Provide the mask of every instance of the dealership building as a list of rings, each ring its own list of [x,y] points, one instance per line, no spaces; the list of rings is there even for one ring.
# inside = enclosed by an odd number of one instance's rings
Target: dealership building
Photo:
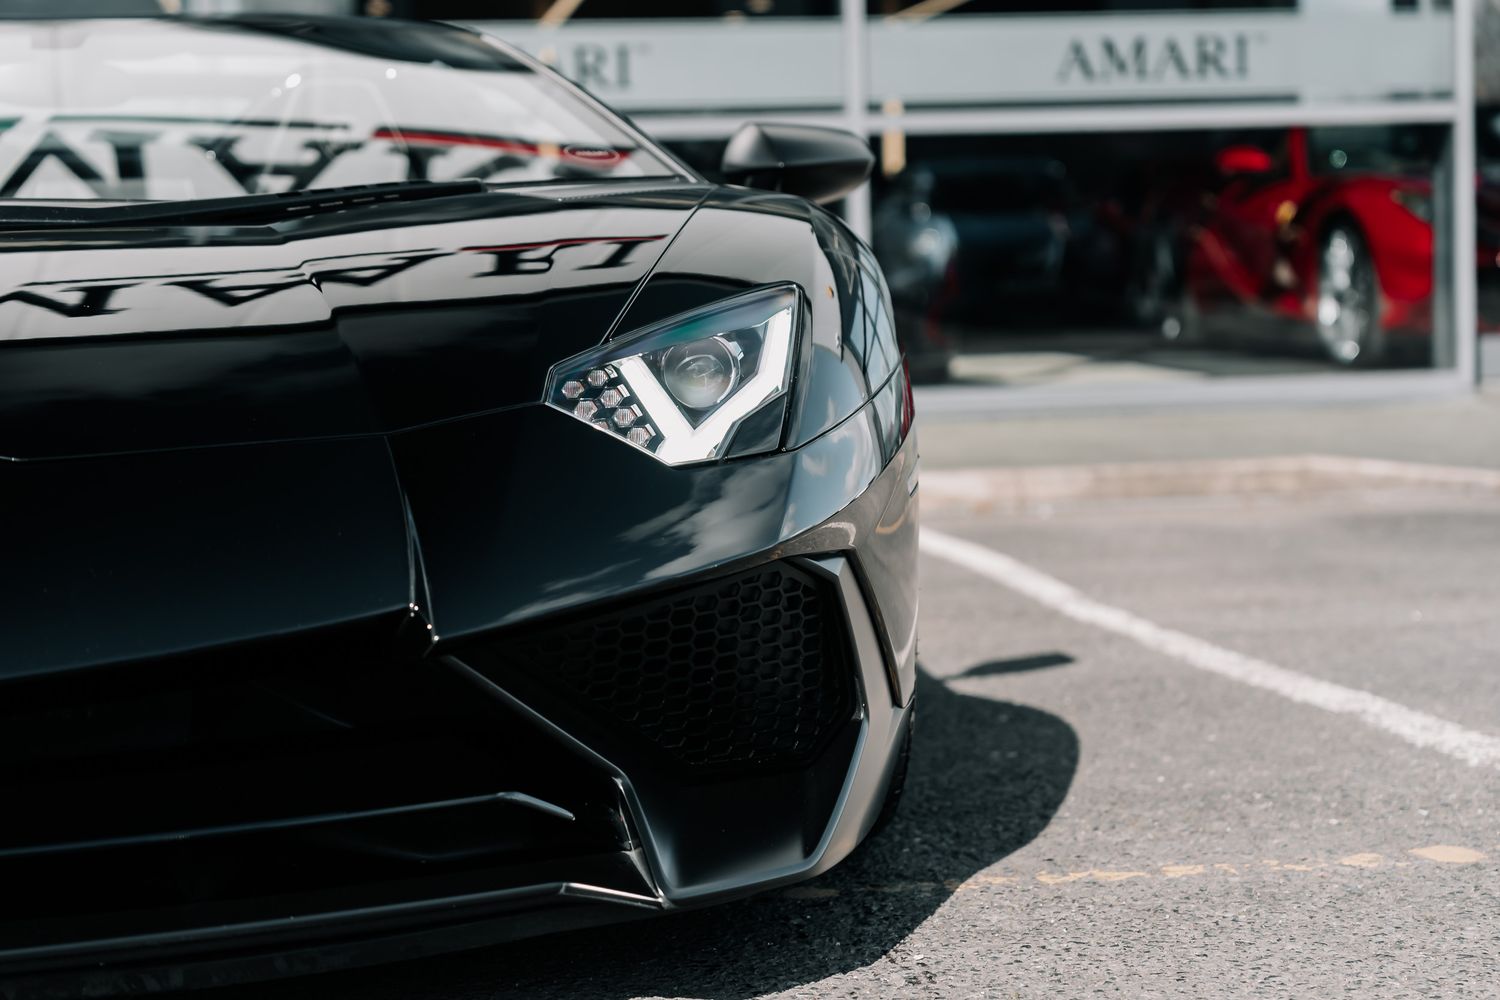
[[[1022,405],[1088,406],[1203,399],[1337,400],[1469,392],[1482,376],[1487,327],[1500,328],[1500,130],[1500,59],[1486,57],[1485,38],[1500,41],[1500,11],[1488,0],[854,0],[319,0],[296,9],[457,20],[504,38],[588,88],[712,177],[727,137],[748,120],[839,126],[867,136],[878,159],[872,182],[835,207],[874,246],[889,279],[899,324],[924,377],[955,383],[928,396],[930,406],[981,409]],[[273,0],[180,0],[185,13],[285,9]]]

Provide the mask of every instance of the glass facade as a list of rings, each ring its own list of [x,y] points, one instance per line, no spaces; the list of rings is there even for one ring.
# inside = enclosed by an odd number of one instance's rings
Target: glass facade
[[[892,286],[900,324],[924,376],[1000,384],[1088,380],[1170,381],[1226,375],[1330,371],[1348,367],[1424,367],[1434,363],[1433,183],[1446,134],[1439,125],[1214,130],[1149,133],[985,137],[923,137],[907,141],[903,162],[876,181],[873,242]]]
[[[348,0],[359,12],[472,22],[532,52],[631,116],[701,171],[713,177],[726,137],[746,119],[797,121],[849,128],[868,135],[880,164],[870,185],[838,208],[873,245],[891,283],[898,324],[919,376],[978,384],[1168,383],[1236,375],[1329,373],[1355,369],[1472,371],[1473,324],[1458,321],[1460,262],[1474,256],[1479,329],[1500,328],[1500,86],[1478,85],[1476,201],[1456,207],[1459,123],[1471,114],[1455,75],[1456,5],[1438,0],[865,0],[655,0],[646,4],[593,0]],[[1478,213],[1473,251],[1454,226]],[[238,6],[278,6],[273,0],[239,0]]]

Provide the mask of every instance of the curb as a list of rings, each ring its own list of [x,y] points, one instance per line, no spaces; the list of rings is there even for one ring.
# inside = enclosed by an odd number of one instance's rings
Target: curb
[[[925,471],[921,477],[923,507],[932,510],[1006,510],[1071,500],[1116,499],[1179,496],[1289,495],[1378,488],[1434,487],[1500,494],[1500,470],[1423,464],[1329,455],[1300,455],[1263,458],[943,470]]]

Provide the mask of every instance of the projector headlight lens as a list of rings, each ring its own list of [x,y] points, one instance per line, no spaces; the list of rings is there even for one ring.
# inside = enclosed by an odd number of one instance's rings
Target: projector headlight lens
[[[676,401],[683,406],[695,410],[707,410],[719,404],[733,391],[737,380],[739,359],[743,352],[731,342],[720,336],[667,349],[662,360],[663,382]]]
[[[794,285],[757,290],[671,319],[609,343],[561,363],[549,374],[546,403],[650,454],[668,465],[690,464],[754,451],[735,451],[734,435],[749,417],[763,415],[784,423],[799,325],[800,298]],[[757,420],[754,450],[767,451],[766,421]]]

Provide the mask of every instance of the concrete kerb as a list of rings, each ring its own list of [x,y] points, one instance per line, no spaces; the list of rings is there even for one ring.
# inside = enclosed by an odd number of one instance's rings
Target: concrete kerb
[[[1184,496],[1289,495],[1384,488],[1425,487],[1500,494],[1500,470],[1461,467],[1328,455],[1296,455],[1278,457],[1072,465],[933,470],[922,472],[922,502],[925,509],[977,512],[1020,509],[1065,501]]]

